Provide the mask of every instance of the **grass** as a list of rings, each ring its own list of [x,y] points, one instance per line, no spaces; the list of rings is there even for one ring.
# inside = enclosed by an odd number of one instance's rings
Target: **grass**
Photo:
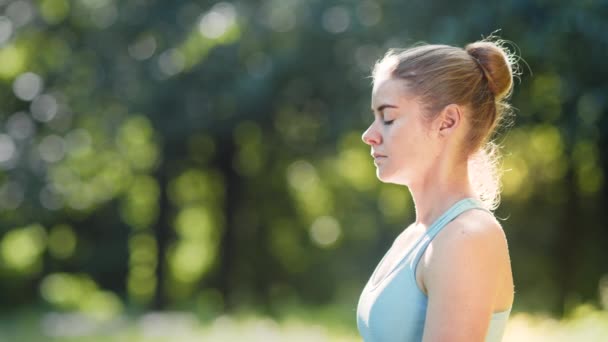
[[[351,317],[337,308],[331,307],[324,309],[310,310],[296,309],[286,310],[279,320],[253,314],[242,313],[231,316],[221,316],[202,322],[193,314],[184,312],[148,313],[138,316],[116,316],[109,320],[101,321],[77,313],[38,312],[32,309],[9,314],[2,314],[0,321],[0,341],[102,342],[117,341],[133,342],[198,341],[219,341],[223,342],[240,341],[294,341],[333,341],[340,342],[361,341],[356,330],[354,312]],[[503,342],[554,341],[608,341],[608,312],[583,305],[578,308],[568,318],[557,320],[549,317],[518,313],[513,314],[510,318]]]
[[[557,320],[553,318],[544,316],[535,316],[524,313],[520,313],[514,316],[509,320],[503,341],[508,342],[549,341],[553,342],[580,341],[608,341],[608,311],[596,309],[589,305],[581,305],[568,317],[561,320]]]

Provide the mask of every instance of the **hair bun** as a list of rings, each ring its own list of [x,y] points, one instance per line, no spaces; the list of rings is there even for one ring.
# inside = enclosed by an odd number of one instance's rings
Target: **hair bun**
[[[513,70],[509,56],[508,51],[501,46],[500,42],[496,43],[489,41],[479,41],[467,45],[464,50],[474,58],[483,71],[488,81],[488,85],[494,96],[497,101],[509,96],[511,92],[513,84]]]

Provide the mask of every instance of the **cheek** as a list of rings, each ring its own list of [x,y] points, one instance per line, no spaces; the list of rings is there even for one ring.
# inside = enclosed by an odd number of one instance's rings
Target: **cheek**
[[[391,132],[392,144],[391,149],[395,161],[403,162],[407,162],[411,168],[415,165],[412,164],[424,163],[424,160],[428,160],[433,153],[433,141],[429,139],[425,132],[420,130],[418,127],[411,127],[411,129],[405,129]]]
[[[400,122],[398,121],[393,123],[392,125],[384,126],[384,135],[393,142],[396,143],[400,141],[407,140],[411,134],[409,131],[410,127],[408,125],[405,120]]]
[[[386,133],[391,142],[391,148],[394,152],[405,151],[411,152],[409,151],[413,146],[418,144],[419,137],[419,132],[416,132],[415,127],[409,127],[405,125],[393,126],[387,133]]]

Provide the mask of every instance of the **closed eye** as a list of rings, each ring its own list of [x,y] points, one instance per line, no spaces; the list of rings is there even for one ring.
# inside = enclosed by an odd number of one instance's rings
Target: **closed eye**
[[[387,126],[392,124],[394,120],[384,120],[384,110],[388,108],[398,108],[397,106],[389,104],[381,104],[383,105],[378,106],[374,112],[373,107],[372,110],[375,116],[377,112],[382,120],[382,123]]]
[[[384,120],[384,113],[382,112],[380,112],[380,119],[381,119],[383,124],[386,125],[391,125],[393,123],[394,119],[390,120]],[[372,114],[375,116],[376,115],[372,110]]]

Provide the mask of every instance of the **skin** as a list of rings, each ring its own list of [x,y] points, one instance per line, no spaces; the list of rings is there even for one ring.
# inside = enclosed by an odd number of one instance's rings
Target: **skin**
[[[405,241],[404,248],[414,235],[421,233],[455,202],[466,197],[476,197],[469,181],[467,158],[463,153],[462,143],[469,128],[467,118],[469,107],[455,104],[444,107],[434,120],[430,121],[423,116],[423,106],[407,87],[406,81],[377,76],[372,93],[372,109],[375,119],[362,136],[363,141],[370,146],[379,179],[384,182],[405,185],[411,192],[416,211],[416,221],[396,239]],[[470,210],[460,215],[443,229],[430,244],[420,260],[416,274],[419,287],[429,297],[423,341],[484,341],[492,313],[503,311],[511,307],[514,292],[507,242],[501,226],[490,213],[479,210]]]

